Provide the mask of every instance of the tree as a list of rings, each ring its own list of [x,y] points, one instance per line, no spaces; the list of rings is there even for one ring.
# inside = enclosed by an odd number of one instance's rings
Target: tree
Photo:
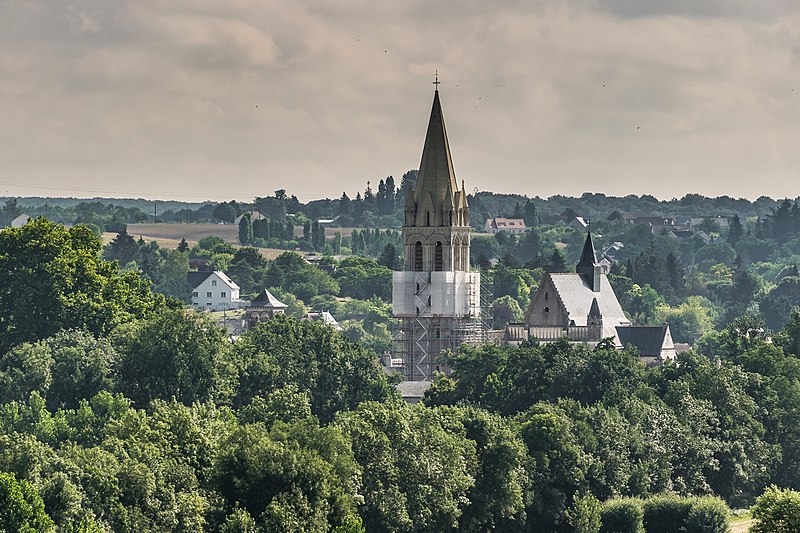
[[[278,317],[261,323],[241,336],[234,347],[239,373],[239,389],[235,401],[235,405],[245,405],[257,396],[267,396],[274,390],[290,384],[295,385],[300,392],[308,392],[310,396],[312,413],[324,422],[330,422],[338,411],[353,408],[362,401],[373,400],[386,400],[391,394],[385,372],[379,367],[374,353],[357,344],[348,341],[331,328],[315,322],[299,321],[286,317]]]
[[[179,252],[183,253],[188,251],[189,250],[189,246],[185,238],[182,238],[176,249]]]
[[[17,401],[27,401],[32,391],[39,391],[43,393],[49,388],[52,381],[52,374],[51,370],[53,363],[52,352],[45,343],[40,342],[36,343],[23,343],[13,348],[0,356],[0,401],[4,402]]]
[[[4,310],[0,322],[0,354],[19,343],[39,340],[50,336],[62,329],[85,329],[96,334],[106,334],[118,325],[164,308],[163,296],[155,297],[137,272],[120,272],[116,264],[99,258],[100,242],[85,225],[68,229],[39,217],[20,228],[10,228],[0,233],[0,268],[5,274],[5,282],[0,290],[0,308]]]
[[[97,339],[88,332],[74,331],[61,331],[44,342],[52,355],[52,382],[46,394],[48,404],[52,409],[61,408],[76,409],[80,400],[91,398],[101,391],[111,389],[111,370],[117,364],[118,356],[110,342],[104,338]]]
[[[566,272],[567,270],[566,260],[562,254],[558,249],[554,249],[550,257],[549,262],[548,271],[557,273],[562,272]]]
[[[318,251],[323,251],[325,246],[325,230],[324,226],[315,220],[311,227],[311,241],[314,247]]]
[[[573,505],[567,510],[566,515],[567,521],[576,533],[596,533],[600,530],[601,524],[601,514],[602,504],[591,493],[584,496],[580,496],[576,493],[573,497]]]
[[[342,261],[334,273],[334,278],[339,284],[342,296],[348,296],[360,299],[369,299],[375,296],[387,301],[391,300],[392,288],[392,272],[389,268],[379,265],[375,259],[360,257],[349,257]]]
[[[454,416],[444,408],[429,409],[408,406],[405,402],[380,403],[368,402],[339,417],[337,424],[353,444],[353,454],[361,467],[362,486],[372,488],[365,492],[360,514],[368,531],[447,531],[456,527],[463,508],[468,501],[465,495],[476,485],[472,472],[478,467],[475,444],[467,439]],[[433,469],[426,465],[437,465]]]
[[[229,345],[223,331],[206,316],[180,309],[164,311],[141,321],[126,325],[114,333],[114,344],[120,355],[118,389],[139,405],[145,406],[154,399],[173,397],[186,405],[211,399],[223,400],[231,392],[226,381],[231,370],[227,355]]]
[[[532,200],[527,200],[524,207],[524,213],[523,217],[526,225],[529,228],[536,228],[539,224],[539,216],[535,205]]]
[[[780,329],[786,321],[791,311],[794,306],[800,306],[800,277],[786,276],[764,297],[759,306],[762,314],[768,326],[773,329]]]
[[[731,246],[735,246],[744,235],[744,230],[738,215],[734,215],[730,223],[728,231],[727,241]]]
[[[503,329],[507,323],[520,323],[523,319],[523,311],[518,302],[509,295],[505,295],[495,300],[492,304],[493,329]]]
[[[259,424],[238,428],[222,443],[215,467],[215,480],[221,494],[228,502],[238,504],[251,515],[258,516],[259,525],[266,531],[315,532],[327,532],[356,516],[356,499],[358,491],[356,480],[358,469],[345,440],[336,428],[319,428],[311,421],[287,426],[275,426],[269,431]]]
[[[176,250],[166,250],[162,252],[161,276],[159,282],[153,289],[164,295],[186,303],[190,302],[191,288],[187,279],[187,274],[189,271],[189,261],[188,254],[180,252]]]
[[[239,211],[233,203],[222,202],[213,209],[212,216],[212,221],[217,222],[234,223],[235,219],[239,214]]]
[[[299,298],[306,301],[319,294],[338,294],[340,285],[327,273],[315,266],[310,264],[297,254],[292,252],[284,252],[271,263],[265,275],[263,285],[270,287],[275,286],[294,294]]]
[[[702,296],[690,296],[685,302],[676,307],[662,305],[656,308],[654,323],[669,323],[672,336],[675,342],[681,342],[692,343],[713,329],[715,314],[712,303]]]
[[[658,292],[649,285],[640,286],[637,284],[633,284],[630,290],[623,294],[621,299],[623,307],[631,318],[634,324],[650,324],[654,321],[657,309],[664,304],[664,300]]]
[[[238,237],[240,244],[245,245],[249,244],[252,240],[253,236],[253,230],[251,218],[249,214],[244,214],[241,219],[239,223],[238,233]]]
[[[400,269],[399,258],[395,247],[392,243],[387,243],[378,259],[378,264],[387,268],[392,271]]]
[[[800,493],[790,489],[781,489],[773,485],[766,490],[757,500],[752,510],[755,522],[749,530],[753,533],[792,533],[800,530]]]
[[[17,481],[14,475],[0,472],[0,521],[2,525],[3,531],[16,532],[50,532],[55,530],[53,522],[45,512],[43,501],[32,485],[25,481]]]
[[[118,261],[119,265],[123,266],[132,261],[136,260],[139,254],[139,247],[134,238],[127,233],[128,232],[124,230],[119,232],[111,242],[104,247],[103,254],[105,259]]]

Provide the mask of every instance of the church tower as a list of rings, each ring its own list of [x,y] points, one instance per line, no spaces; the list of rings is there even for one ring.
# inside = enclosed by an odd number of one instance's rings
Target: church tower
[[[436,90],[428,126],[416,185],[405,197],[403,234],[404,252],[404,270],[393,274],[393,314],[403,321],[400,330],[399,349],[403,354],[405,380],[431,380],[434,372],[446,370],[437,358],[442,350],[457,350],[462,344],[479,342],[481,338],[480,313],[480,274],[470,272],[470,232],[467,193],[463,180],[460,189],[455,175],[438,90]]]

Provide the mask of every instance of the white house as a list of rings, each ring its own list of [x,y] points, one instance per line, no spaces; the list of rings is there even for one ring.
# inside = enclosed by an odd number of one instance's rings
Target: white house
[[[31,217],[26,214],[22,214],[12,220],[11,223],[11,228],[18,228],[24,226],[29,221]]]
[[[211,272],[188,272],[187,279],[192,289],[191,301],[194,308],[198,310],[219,311],[224,310],[237,309],[241,306],[240,297],[240,287],[223,272],[219,271]]]

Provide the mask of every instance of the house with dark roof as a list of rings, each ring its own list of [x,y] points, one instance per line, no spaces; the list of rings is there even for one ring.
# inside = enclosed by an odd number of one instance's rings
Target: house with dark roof
[[[617,328],[617,336],[623,347],[632,346],[636,348],[642,361],[649,365],[660,365],[669,360],[674,360],[677,354],[668,323],[658,326],[629,326]]]
[[[222,271],[211,271],[197,272],[189,271],[187,275],[187,280],[192,289],[191,303],[194,308],[198,310],[217,311],[237,309],[241,306],[240,295],[240,287]]]
[[[331,313],[327,311],[313,312],[314,311],[306,313],[302,320],[308,320],[316,322],[321,322],[326,325],[333,328],[338,331],[342,329],[339,324],[331,314]]]
[[[259,322],[271,319],[278,315],[283,315],[288,306],[276,298],[270,291],[265,288],[258,295],[258,296],[245,306],[245,310],[244,317],[248,328],[252,328]]]

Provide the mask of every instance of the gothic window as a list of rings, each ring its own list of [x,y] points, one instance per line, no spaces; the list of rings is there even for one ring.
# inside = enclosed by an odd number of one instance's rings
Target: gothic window
[[[430,226],[430,212],[428,211],[426,211],[426,226]]]
[[[422,242],[417,241],[414,246],[414,271],[422,271],[423,265],[423,257]]]
[[[545,307],[544,310],[545,313],[549,313],[550,312],[550,308],[549,307]]]
[[[549,293],[546,292],[545,296],[545,300],[548,300],[549,298]]]
[[[454,270],[465,270],[461,266],[461,259],[462,249],[459,243],[457,237],[454,248]]]
[[[443,271],[443,248],[441,242],[437,242],[435,245],[434,258],[434,271]]]

